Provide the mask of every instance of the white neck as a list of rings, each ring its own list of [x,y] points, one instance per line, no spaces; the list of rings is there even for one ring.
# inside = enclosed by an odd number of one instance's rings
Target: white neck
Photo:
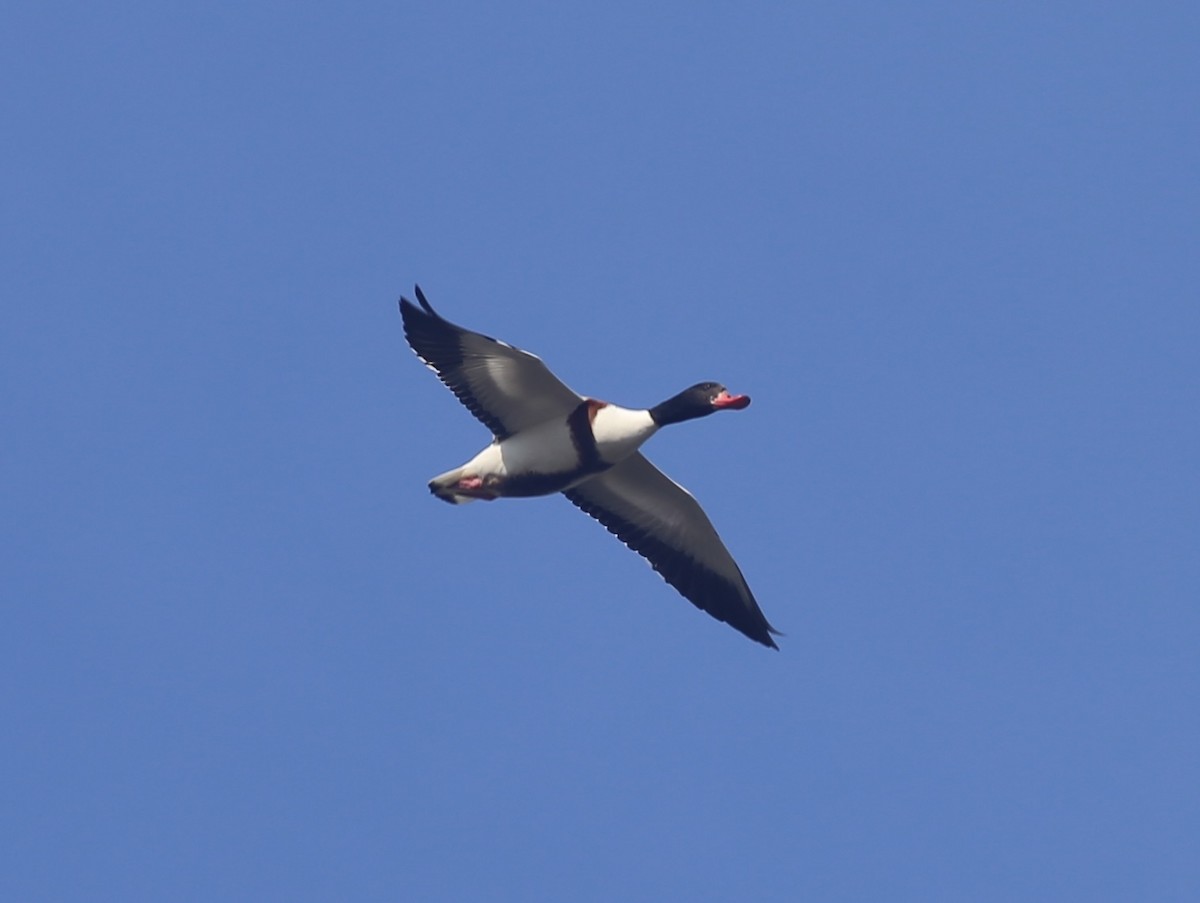
[[[607,462],[615,464],[634,452],[659,429],[647,410],[632,410],[608,403],[597,411],[591,425],[600,457]]]

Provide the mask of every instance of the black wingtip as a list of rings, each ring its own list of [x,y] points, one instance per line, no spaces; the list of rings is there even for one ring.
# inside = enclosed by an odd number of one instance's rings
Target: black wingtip
[[[438,319],[442,319],[434,310],[425,297],[419,285],[414,285],[415,293],[417,299],[421,306],[427,314]],[[402,316],[406,314],[408,310],[415,312],[417,311],[417,304],[402,295],[399,301],[399,305]]]
[[[426,312],[434,316],[438,316],[425,297],[419,285],[415,283],[414,288],[417,299]]]
[[[735,625],[731,625],[741,632],[750,639],[768,648],[779,651],[779,647],[772,636],[783,636],[780,632],[769,626],[765,631],[751,631],[743,627]]]
[[[756,617],[749,612],[745,612],[743,617],[725,617],[718,615],[713,615],[719,620],[724,621],[750,639],[764,646],[778,651],[779,647],[773,637],[786,635],[768,623],[759,611]]]

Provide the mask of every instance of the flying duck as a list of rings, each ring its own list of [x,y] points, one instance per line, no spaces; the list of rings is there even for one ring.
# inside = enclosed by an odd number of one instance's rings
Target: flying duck
[[[403,297],[399,301],[406,339],[416,354],[494,435],[492,443],[463,465],[433,478],[428,485],[434,496],[453,504],[507,497],[529,497],[561,493],[641,556],[691,603],[761,644],[778,649],[771,635],[779,633],[767,622],[738,566],[693,495],[653,466],[637,449],[661,427],[750,405],[749,396],[731,394],[717,382],[701,382],[648,409],[631,409],[574,393],[550,371],[539,357],[508,344],[451,323],[435,312],[418,285],[414,290],[420,306]]]

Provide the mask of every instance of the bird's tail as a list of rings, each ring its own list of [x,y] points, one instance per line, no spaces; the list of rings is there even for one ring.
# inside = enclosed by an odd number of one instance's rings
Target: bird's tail
[[[456,491],[463,474],[464,468],[460,467],[433,478],[428,485],[432,494],[446,502],[453,504],[465,504],[475,500],[477,496]]]

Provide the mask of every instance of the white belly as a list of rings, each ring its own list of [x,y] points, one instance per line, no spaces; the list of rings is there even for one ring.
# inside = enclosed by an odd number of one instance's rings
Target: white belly
[[[592,413],[590,421],[574,418],[575,428],[584,430],[580,436],[573,435],[567,420],[554,420],[522,431],[501,441],[492,443],[461,467],[434,478],[430,485],[441,497],[458,502],[479,498],[544,495],[560,491],[625,459],[659,428],[646,411],[635,411],[612,405],[605,405],[582,413]]]
[[[578,466],[579,456],[571,437],[563,422],[555,421],[525,430],[500,442],[489,445],[464,466],[465,472],[483,477],[503,478],[514,474],[537,473],[559,473],[573,470]]]

